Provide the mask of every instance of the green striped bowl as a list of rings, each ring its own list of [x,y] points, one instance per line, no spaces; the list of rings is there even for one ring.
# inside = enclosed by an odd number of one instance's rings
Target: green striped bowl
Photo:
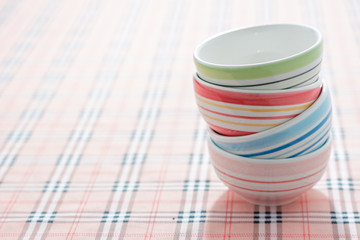
[[[203,79],[211,83],[227,86],[252,87],[254,89],[278,89],[295,87],[317,78],[319,74],[322,56],[322,37],[319,31],[309,26],[292,24],[272,24],[245,28],[228,31],[212,37],[206,40],[196,47],[194,54],[194,60],[199,76]]]

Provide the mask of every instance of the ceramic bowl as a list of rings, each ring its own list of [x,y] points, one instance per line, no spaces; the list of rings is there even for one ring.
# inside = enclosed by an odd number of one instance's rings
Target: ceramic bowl
[[[275,90],[284,89],[295,88],[305,86],[315,82],[319,77],[320,73],[320,65],[319,65],[309,71],[306,72],[297,76],[287,79],[284,81],[280,81],[272,82],[268,84],[246,86],[234,87],[237,88],[245,89],[266,90]]]
[[[227,86],[250,86],[261,89],[265,88],[270,89],[279,88],[278,84],[290,87],[292,87],[302,83],[319,73],[322,56],[322,37],[319,31],[311,27],[303,25],[287,24],[272,24],[238,29],[225,32],[210,38],[201,43],[194,51],[194,60],[197,71],[202,79],[212,83]],[[310,72],[311,74],[303,75]]]
[[[327,86],[324,82],[321,94],[315,102],[308,108],[300,114],[292,119],[280,125],[265,131],[246,136],[234,137],[222,135],[209,128],[208,131],[210,136],[216,145],[228,152],[246,157],[265,159],[290,158],[307,154],[315,150],[325,142],[329,135],[331,126],[331,111],[332,113],[331,97]]]
[[[269,129],[279,125],[295,117],[309,107],[318,97],[322,88],[322,80],[318,78],[315,82],[308,85],[296,88],[280,90],[247,90],[220,86],[206,82],[199,78],[195,72],[193,80],[196,100],[201,114],[210,127],[222,135],[235,136],[249,135]]]
[[[263,205],[281,205],[289,203],[297,199],[303,193],[312,187],[321,177],[325,171],[331,150],[331,137],[317,150],[309,154],[297,157],[287,159],[265,160],[242,157],[227,152],[218,147],[209,137],[208,144],[211,161],[217,175],[226,186],[239,194],[247,201],[254,204]]]

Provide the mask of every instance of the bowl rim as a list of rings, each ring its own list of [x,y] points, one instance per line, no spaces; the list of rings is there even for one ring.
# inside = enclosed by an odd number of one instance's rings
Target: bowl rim
[[[262,66],[275,63],[286,61],[296,57],[304,54],[312,50],[322,43],[323,39],[321,34],[319,30],[314,27],[304,24],[280,23],[276,23],[272,24],[254,25],[246,26],[241,28],[237,28],[231,29],[227,31],[221,32],[206,39],[196,46],[193,55],[194,60],[199,63],[206,66],[210,67],[221,68],[245,68]],[[239,64],[235,65],[225,64],[218,64],[209,62],[201,59],[199,55],[201,48],[205,46],[205,44],[217,38],[240,31],[254,29],[268,28],[275,27],[285,27],[283,26],[291,27],[304,28],[312,31],[316,34],[317,38],[315,42],[308,48],[295,54],[286,57],[264,62],[248,64]]]
[[[270,90],[262,89],[248,89],[236,88],[229,86],[223,86],[208,82],[200,77],[196,71],[193,75],[193,79],[199,83],[200,85],[204,85],[208,87],[230,92],[247,93],[289,93],[293,92],[304,91],[314,89],[320,86],[321,87],[323,81],[322,80],[321,76],[318,77],[315,82],[311,83],[311,84],[295,88],[281,89],[268,89]]]
[[[208,147],[212,149],[221,155],[229,158],[236,161],[243,162],[261,164],[278,164],[303,161],[309,158],[313,157],[317,155],[321,155],[331,147],[332,139],[331,133],[328,138],[324,144],[319,148],[312,152],[307,154],[291,158],[275,159],[259,159],[240,156],[226,151],[217,146],[212,139],[208,136],[207,140],[208,144]]]
[[[209,134],[213,139],[218,140],[222,142],[233,143],[241,142],[250,141],[264,137],[279,131],[287,128],[302,120],[312,114],[314,110],[321,106],[328,96],[331,97],[327,84],[323,81],[322,89],[320,94],[313,104],[306,109],[295,117],[279,125],[263,131],[248,135],[242,136],[230,136],[222,135],[216,132],[208,126],[208,130]]]

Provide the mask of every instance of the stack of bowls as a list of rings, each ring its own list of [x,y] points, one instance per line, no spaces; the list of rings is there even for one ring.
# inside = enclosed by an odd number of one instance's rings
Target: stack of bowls
[[[289,24],[275,24],[239,29],[223,33],[206,40],[195,49],[194,58],[197,71],[193,76],[195,98],[201,114],[208,125],[209,138],[208,143],[212,163],[219,178],[231,189],[237,192],[247,201],[262,205],[281,205],[293,201],[317,182],[325,171],[331,148],[330,130],[331,126],[331,100],[328,88],[320,75],[322,52],[322,36],[317,30],[308,26]]]

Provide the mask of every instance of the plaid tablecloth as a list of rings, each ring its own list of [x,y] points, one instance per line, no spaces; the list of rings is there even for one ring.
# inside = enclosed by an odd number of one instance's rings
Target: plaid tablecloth
[[[121,0],[2,0],[0,4],[0,239],[123,239],[127,240],[186,239],[358,239],[360,234],[360,2],[356,0],[256,0]],[[334,104],[333,151],[326,174],[316,186],[292,204],[281,207],[259,207],[247,203],[220,182],[211,167],[206,145],[206,127],[197,110],[193,96],[192,75],[194,71],[192,56],[194,47],[205,38],[224,30],[251,25],[276,22],[303,23],[320,28],[325,40],[325,52],[322,73],[331,89]]]

